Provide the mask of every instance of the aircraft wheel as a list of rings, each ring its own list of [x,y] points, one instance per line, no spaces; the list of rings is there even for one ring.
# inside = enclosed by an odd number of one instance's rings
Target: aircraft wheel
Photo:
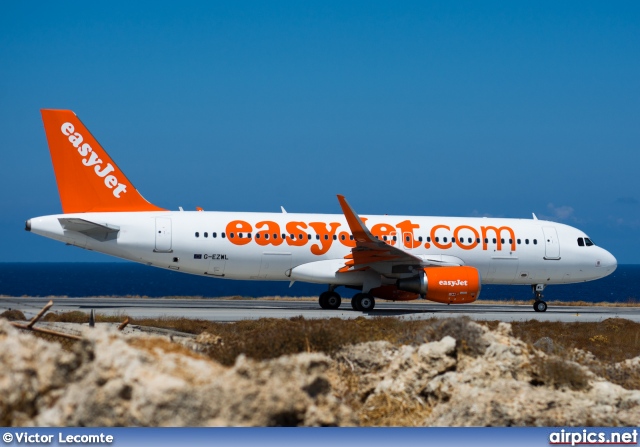
[[[360,310],[358,306],[358,302],[357,300],[355,295],[351,300],[351,305],[354,311],[360,311],[361,309]]]
[[[375,300],[373,296],[367,293],[358,293],[351,299],[356,301],[356,304],[355,304],[359,311],[368,312],[373,310],[375,306]]]
[[[533,306],[535,311],[538,312],[544,312],[547,310],[547,306],[546,302],[541,300],[536,300],[538,301],[535,301]]]
[[[340,295],[335,292],[326,291],[321,294],[319,298],[319,301],[321,308],[326,309],[334,309],[334,310],[339,308],[341,304],[341,299]]]

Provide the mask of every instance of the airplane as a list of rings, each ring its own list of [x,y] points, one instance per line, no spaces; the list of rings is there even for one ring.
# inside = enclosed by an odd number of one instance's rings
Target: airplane
[[[358,215],[342,195],[337,196],[342,214],[311,214],[277,213],[239,212],[171,211],[152,204],[144,198],[72,111],[42,109],[41,113],[57,182],[63,214],[35,217],[26,221],[26,230],[68,244],[160,268],[209,277],[242,280],[299,281],[329,285],[318,298],[322,309],[338,309],[342,302],[335,288],[342,286],[359,290],[350,301],[355,311],[370,312],[375,308],[375,298],[396,301],[423,299],[446,304],[470,303],[478,298],[483,284],[520,284],[532,287],[535,312],[544,312],[548,309],[542,293],[547,285],[586,282],[607,276],[617,268],[617,261],[612,254],[597,245],[581,230],[567,225],[538,219],[534,213],[531,219],[420,216]]]

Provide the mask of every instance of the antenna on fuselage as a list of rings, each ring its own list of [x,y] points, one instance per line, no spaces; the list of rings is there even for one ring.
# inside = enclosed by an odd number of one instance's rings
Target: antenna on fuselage
[[[534,220],[538,220],[538,219],[535,213],[532,213],[533,219]]]

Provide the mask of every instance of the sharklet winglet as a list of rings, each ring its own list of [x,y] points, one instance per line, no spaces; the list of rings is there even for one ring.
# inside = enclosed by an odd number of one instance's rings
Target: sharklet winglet
[[[377,238],[373,236],[360,218],[351,207],[346,200],[344,196],[340,195],[337,195],[339,202],[351,231],[356,241],[361,242],[378,242]]]

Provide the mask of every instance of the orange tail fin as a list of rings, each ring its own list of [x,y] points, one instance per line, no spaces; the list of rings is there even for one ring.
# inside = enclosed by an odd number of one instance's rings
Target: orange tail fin
[[[44,125],[64,213],[142,211],[165,211],[146,201],[73,112],[68,110],[41,110]]]

